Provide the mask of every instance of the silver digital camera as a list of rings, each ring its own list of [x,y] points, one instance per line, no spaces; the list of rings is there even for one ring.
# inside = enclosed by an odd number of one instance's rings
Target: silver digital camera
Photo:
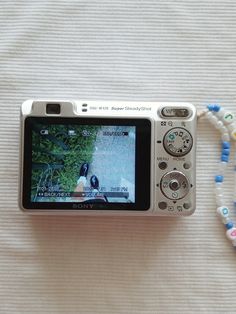
[[[179,102],[175,103],[167,102],[82,101],[28,100],[21,106],[21,142],[20,207],[25,212],[33,214],[43,213],[47,214],[58,213],[66,214],[127,215],[151,215],[186,216],[191,214],[195,211],[196,137],[196,109],[192,104]]]

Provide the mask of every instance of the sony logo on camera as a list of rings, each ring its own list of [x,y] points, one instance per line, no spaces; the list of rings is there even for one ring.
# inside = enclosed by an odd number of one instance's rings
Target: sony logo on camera
[[[78,203],[74,203],[72,206],[73,209],[93,209],[94,205],[95,204],[88,204]]]

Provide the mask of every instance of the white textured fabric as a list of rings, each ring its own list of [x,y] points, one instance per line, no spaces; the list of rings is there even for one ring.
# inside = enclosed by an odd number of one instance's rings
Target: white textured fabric
[[[236,299],[236,254],[224,235],[225,231],[215,214],[213,180],[220,151],[217,133],[210,128],[204,120],[200,122],[198,131],[197,198],[197,209],[194,216],[181,219],[159,218],[73,217],[29,217],[22,214],[17,208],[17,189],[19,146],[19,106],[25,99],[39,97],[158,101],[191,101],[201,109],[207,102],[218,102],[236,112],[236,4],[234,0],[220,1],[207,0],[157,1],[123,0],[72,1],[39,0],[17,1],[4,0],[0,5],[0,219],[0,313],[22,314],[31,313],[110,313],[235,313]],[[227,204],[233,197],[233,173],[229,171],[227,178]]]

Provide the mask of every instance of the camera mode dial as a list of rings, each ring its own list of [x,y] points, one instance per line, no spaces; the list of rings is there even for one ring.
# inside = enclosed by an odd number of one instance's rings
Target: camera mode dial
[[[164,142],[163,142],[165,150],[171,155],[173,156],[180,157],[184,156],[191,151],[193,143],[193,140],[191,135],[186,129],[178,127],[174,128],[173,128],[166,133],[164,137]]]
[[[174,200],[182,199],[183,198],[188,194],[190,187],[190,186],[189,182],[187,178],[182,172],[176,171],[170,171],[163,176],[161,180],[161,185],[160,183],[162,193],[169,199]]]

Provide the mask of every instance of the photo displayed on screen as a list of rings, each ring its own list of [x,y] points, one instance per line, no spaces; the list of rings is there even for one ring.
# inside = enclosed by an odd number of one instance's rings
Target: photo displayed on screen
[[[135,203],[135,150],[136,126],[76,125],[54,124],[48,125],[34,124],[32,132],[32,164],[31,187],[31,202],[86,202]]]

